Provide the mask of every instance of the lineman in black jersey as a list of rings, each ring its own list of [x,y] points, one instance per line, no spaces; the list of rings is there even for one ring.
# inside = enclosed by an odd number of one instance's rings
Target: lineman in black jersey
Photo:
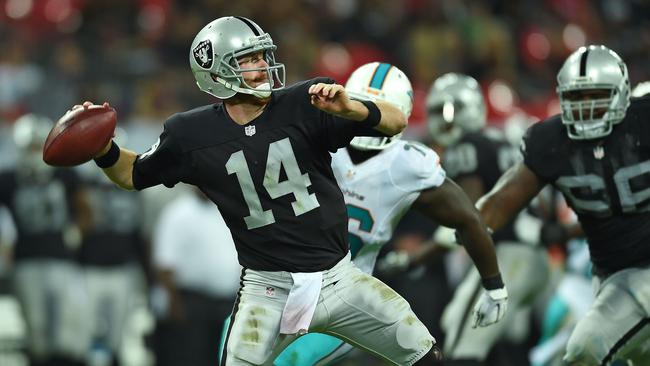
[[[113,181],[127,189],[143,189],[160,183],[170,187],[181,181],[198,186],[219,208],[232,233],[243,270],[242,283],[234,309],[223,360],[228,365],[269,363],[291,341],[308,330],[334,333],[397,364],[412,365],[432,349],[435,341],[402,298],[384,284],[358,270],[350,263],[347,239],[347,216],[344,201],[330,167],[330,151],[346,146],[355,135],[393,135],[402,131],[407,122],[403,113],[388,103],[350,100],[342,86],[326,78],[317,78],[284,88],[284,65],[275,62],[273,51],[276,47],[268,34],[253,22],[243,17],[224,17],[211,22],[198,33],[190,49],[190,65],[200,89],[225,101],[174,115],[166,122],[159,140],[150,150],[139,156],[112,143],[107,146],[96,162]],[[393,314],[388,325],[371,316],[377,312]],[[376,319],[362,325],[359,319]]]
[[[84,218],[88,217],[88,207],[86,197],[75,171],[51,168],[42,161],[41,153],[43,144],[53,123],[45,117],[28,114],[19,118],[14,125],[14,140],[19,153],[15,168],[0,173],[0,204],[7,207],[15,223],[17,236],[12,255],[14,265],[12,269],[13,290],[21,308],[27,328],[26,350],[31,364],[61,364],[65,361],[74,362],[84,360],[86,349],[76,336],[85,329],[77,317],[84,305],[78,294],[82,293],[80,273],[75,262],[75,249],[79,246],[80,230],[85,226]]]
[[[88,330],[86,334],[89,347],[99,347],[109,352],[107,357],[115,359],[120,354],[122,342],[128,320],[136,307],[144,298],[144,275],[139,260],[145,251],[141,228],[143,214],[141,196],[137,193],[118,189],[105,175],[89,164],[80,167],[78,171],[86,187],[92,214],[92,219],[77,255],[82,271],[87,299],[84,321]],[[82,341],[81,335],[77,338]]]
[[[470,76],[449,72],[435,80],[427,98],[428,124],[434,143],[444,149],[442,163],[449,177],[458,183],[474,202],[494,186],[501,174],[521,158],[516,147],[508,141],[500,130],[486,128],[486,106],[478,82]],[[528,242],[515,233],[514,220],[493,234],[500,266],[509,290],[509,310],[504,320],[491,327],[477,328],[471,316],[471,308],[480,294],[480,277],[475,268],[471,268],[457,289],[451,302],[446,306],[442,319],[442,326],[446,336],[443,350],[449,364],[462,360],[463,364],[480,364],[485,361],[492,347],[507,331],[516,320],[515,313],[529,310],[534,295],[541,294],[545,286],[548,270],[546,255],[535,240]],[[437,245],[455,247],[455,239],[451,229],[441,226],[434,235],[434,241]],[[431,252],[440,250],[434,245],[424,249]],[[524,267],[518,264],[524,260],[529,264]],[[427,257],[426,253],[417,253],[422,257]],[[526,214],[524,219],[531,219],[530,215]]]
[[[491,192],[480,200],[478,204],[489,227],[500,228],[547,184],[558,188],[577,215],[588,241],[593,267],[595,300],[586,316],[579,321],[569,340],[564,359],[569,365],[608,365],[618,362],[622,364],[647,364],[650,359],[647,343],[650,330],[650,205],[650,129],[647,122],[650,114],[650,100],[646,97],[630,99],[630,88],[626,65],[615,52],[603,46],[581,47],[568,57],[558,74],[558,91],[562,113],[535,125],[529,129],[522,145],[524,160],[506,172]]]

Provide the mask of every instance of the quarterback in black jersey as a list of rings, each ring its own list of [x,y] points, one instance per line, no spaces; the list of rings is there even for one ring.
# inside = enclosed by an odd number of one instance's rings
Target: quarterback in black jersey
[[[140,155],[110,143],[95,161],[110,178],[125,189],[142,189],[160,184],[170,187],[180,182],[196,185],[218,206],[232,233],[243,270],[242,283],[234,309],[222,361],[228,365],[270,363],[282,348],[308,330],[326,331],[339,321],[350,325],[337,328],[338,335],[397,364],[412,365],[434,347],[435,341],[402,298],[384,284],[354,267],[349,260],[346,207],[330,166],[330,153],[347,145],[354,136],[391,136],[403,131],[407,120],[399,109],[386,102],[355,101],[349,98],[343,87],[326,78],[316,78],[284,88],[284,65],[275,62],[273,40],[257,24],[243,17],[222,17],[208,24],[195,37],[190,50],[190,63],[198,88],[224,101],[174,115],[167,120],[159,140],[150,150]],[[381,293],[395,299],[390,307],[381,310],[395,314],[392,324],[361,325],[354,321],[356,312],[373,313]]]
[[[650,334],[650,194],[650,130],[647,121],[650,116],[650,98],[630,98],[630,86],[626,65],[616,53],[603,46],[581,47],[568,57],[558,74],[558,92],[562,113],[530,127],[522,145],[524,160],[506,172],[491,192],[480,200],[478,205],[488,225],[495,229],[502,226],[546,185],[552,185],[561,191],[572,209],[576,212],[587,239],[593,264],[594,284],[596,299],[587,315],[579,321],[569,340],[564,358],[568,365],[609,365],[615,362],[645,364],[650,360],[650,353],[644,345]]]
[[[88,223],[89,207],[86,193],[75,171],[49,167],[42,160],[42,146],[53,123],[47,117],[27,113],[14,123],[13,135],[18,152],[16,167],[0,173],[0,204],[7,207],[15,223],[17,236],[13,251],[12,288],[21,308],[27,330],[25,346],[31,364],[61,364],[65,362],[77,362],[82,360],[87,349],[77,336],[85,331],[85,325],[75,320],[84,308],[84,302],[71,295],[80,293],[81,274],[75,260],[76,250],[80,243],[80,232],[84,232]]]

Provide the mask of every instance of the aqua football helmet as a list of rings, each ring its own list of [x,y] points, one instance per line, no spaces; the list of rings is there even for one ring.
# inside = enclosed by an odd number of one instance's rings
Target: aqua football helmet
[[[208,24],[197,34],[192,43],[190,50],[189,58],[191,69],[200,90],[221,99],[228,99],[238,93],[253,95],[260,98],[266,98],[274,91],[284,88],[285,84],[285,70],[284,65],[275,61],[274,52],[277,48],[269,34],[264,32],[257,24],[247,18],[236,16],[229,16],[216,19]],[[240,68],[237,59],[257,52],[262,52],[268,67],[244,69]],[[242,73],[251,71],[263,71],[267,73],[268,82],[254,88],[246,82]]]
[[[455,144],[466,133],[481,130],[486,124],[486,105],[478,82],[470,76],[456,73],[447,73],[435,80],[428,94],[426,101],[428,127],[434,142],[442,146],[449,146]]]
[[[614,126],[623,120],[630,102],[630,85],[627,68],[622,59],[613,51],[603,45],[593,45],[586,47],[581,47],[569,56],[557,74],[558,85],[556,90],[560,100],[562,122],[567,127],[568,135],[572,140],[583,140],[601,138],[610,134]],[[601,92],[600,96],[584,97],[585,93]]]
[[[372,62],[361,66],[352,73],[345,86],[347,92],[350,97],[361,100],[380,101],[384,101],[392,104],[398,108],[409,119],[413,105],[413,92],[411,84],[407,76],[399,68],[387,63]],[[349,145],[359,150],[383,150],[400,138],[401,133],[391,137],[364,137],[362,136],[353,138]]]

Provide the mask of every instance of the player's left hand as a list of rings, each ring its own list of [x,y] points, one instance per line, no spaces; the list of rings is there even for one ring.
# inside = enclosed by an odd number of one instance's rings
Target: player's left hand
[[[474,316],[473,328],[480,327],[485,327],[495,323],[502,319],[506,312],[508,295],[506,288],[504,287],[497,289],[484,291],[481,297],[474,307],[473,318]]]
[[[95,104],[91,101],[84,101],[81,105],[77,104],[72,107],[68,112],[70,112],[76,109],[81,108],[87,109],[91,106]],[[113,139],[109,140],[106,146],[97,154],[92,158],[97,158],[102,156],[106,154],[109,150],[112,145],[112,140]],[[102,106],[107,109],[111,107],[109,103],[105,101],[102,105]],[[115,130],[113,133],[113,137],[115,137]]]
[[[318,84],[311,85],[308,91],[311,99],[311,104],[317,108],[325,112],[336,115],[346,115],[351,109],[351,104],[352,102],[347,93],[343,85],[336,84],[316,83]]]

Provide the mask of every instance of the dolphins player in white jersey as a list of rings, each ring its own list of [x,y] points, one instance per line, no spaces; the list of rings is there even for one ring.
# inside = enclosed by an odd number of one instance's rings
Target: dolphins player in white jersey
[[[472,202],[456,184],[447,178],[436,153],[422,144],[400,140],[399,136],[391,138],[375,137],[357,137],[352,140],[349,147],[338,150],[332,157],[332,167],[338,183],[344,195],[349,217],[349,240],[353,261],[363,271],[372,274],[380,248],[388,242],[401,218],[412,205],[433,220],[458,230],[460,236],[466,238],[466,246],[479,270],[485,267],[494,250],[490,237],[483,223],[478,219]],[[390,64],[374,62],[359,67],[351,76],[346,85],[346,90],[352,98],[368,100],[382,100],[395,103],[407,117],[411,114],[413,93],[410,82],[403,72]],[[310,333],[293,342],[273,363],[277,366],[288,366],[327,365],[346,355],[354,347],[333,336],[316,333]],[[484,326],[497,322],[503,315],[507,302],[507,293],[500,278],[484,278],[485,295],[477,304],[477,326]]]

